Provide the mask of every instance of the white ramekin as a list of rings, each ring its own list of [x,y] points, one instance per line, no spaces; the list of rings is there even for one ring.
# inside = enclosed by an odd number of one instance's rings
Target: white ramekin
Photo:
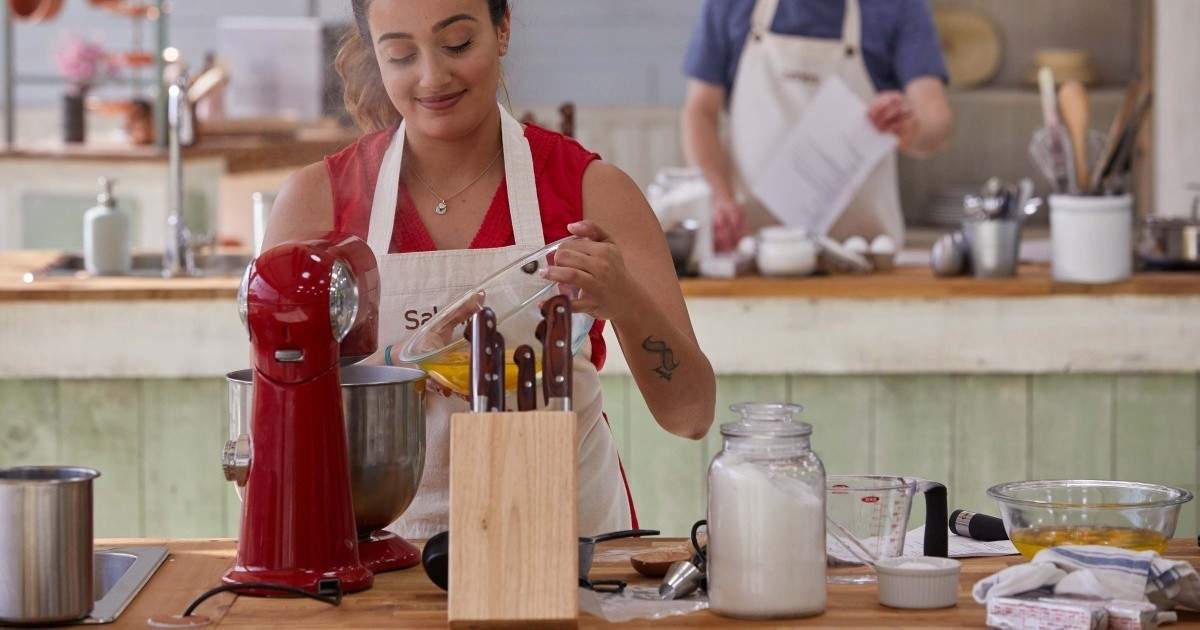
[[[955,606],[958,599],[959,581],[961,562],[952,559],[933,557],[900,557],[882,559],[875,565],[878,581],[880,603],[891,608],[928,609],[945,608]]]

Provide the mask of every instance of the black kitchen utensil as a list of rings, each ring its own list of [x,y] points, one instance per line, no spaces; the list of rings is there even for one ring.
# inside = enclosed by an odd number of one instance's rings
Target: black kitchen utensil
[[[504,403],[504,372],[503,340],[497,329],[496,315],[491,308],[485,307],[471,317],[470,324],[463,333],[470,344],[470,403],[472,412],[481,413],[492,411],[503,411]]]
[[[948,524],[950,531],[958,535],[985,542],[1008,540],[1008,535],[1000,518],[959,509],[952,512],[949,518]]]
[[[595,545],[604,542],[619,539],[634,537],[660,535],[660,530],[633,529],[602,534],[592,537],[579,537],[579,578],[587,579],[592,563]]]
[[[537,403],[536,378],[536,365],[534,351],[530,345],[521,345],[514,352],[513,360],[517,367],[517,403],[519,411],[530,411],[536,409]]]
[[[926,507],[926,524],[923,543],[923,554],[926,556],[948,558],[948,541],[949,527],[943,527],[942,523],[948,523],[947,510],[947,489],[943,484],[929,481],[924,481],[919,487],[924,494]]]
[[[608,533],[590,537],[579,537],[579,573],[578,578],[581,586],[603,592],[620,592],[624,587],[624,582],[619,580],[600,580],[592,581],[588,579],[593,557],[595,544],[622,538],[659,535],[660,531],[639,529]],[[449,542],[449,532],[442,532],[430,538],[422,551],[422,565],[427,575],[433,583],[443,590],[448,590]]]
[[[436,534],[428,540],[422,552],[422,565],[427,575],[433,583],[443,590],[448,590],[448,573],[449,531]]]
[[[571,341],[572,337],[572,312],[569,298],[564,295],[558,295],[545,301],[542,305],[543,322],[538,326],[537,334],[543,345],[543,391],[547,408],[559,411],[570,411],[572,407],[573,378]]]

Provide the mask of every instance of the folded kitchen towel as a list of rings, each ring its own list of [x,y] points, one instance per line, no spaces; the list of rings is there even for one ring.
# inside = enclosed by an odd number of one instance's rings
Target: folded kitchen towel
[[[992,598],[1011,596],[1043,589],[1057,596],[1138,601],[1148,601],[1165,610],[1178,607],[1200,610],[1200,576],[1188,562],[1165,559],[1153,551],[1133,551],[1105,546],[1062,546],[1046,549],[1038,553],[1030,563],[1013,566],[977,582],[973,589],[973,598],[981,604]]]

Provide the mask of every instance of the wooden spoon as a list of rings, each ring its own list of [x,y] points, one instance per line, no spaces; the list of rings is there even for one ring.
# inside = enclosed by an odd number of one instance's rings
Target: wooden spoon
[[[1071,80],[1063,83],[1059,91],[1058,98],[1062,116],[1071,138],[1074,151],[1076,178],[1082,194],[1087,194],[1089,186],[1087,151],[1087,136],[1090,114],[1088,97],[1086,89],[1079,81]]]
[[[633,568],[640,574],[647,577],[658,578],[665,576],[671,565],[678,561],[691,559],[690,549],[681,547],[672,549],[659,549],[640,553],[631,557],[630,561]]]

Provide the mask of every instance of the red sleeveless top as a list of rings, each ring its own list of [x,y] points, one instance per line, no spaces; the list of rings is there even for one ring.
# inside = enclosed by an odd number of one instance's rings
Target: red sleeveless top
[[[525,135],[531,150],[544,239],[548,243],[570,236],[566,226],[582,219],[582,181],[585,170],[599,155],[589,151],[573,139],[534,125],[525,125]],[[374,194],[382,159],[397,129],[392,128],[364,135],[350,146],[324,159],[331,185],[335,229],[367,239]],[[405,186],[401,183],[389,253],[409,253],[435,251],[436,247],[416,209]],[[500,183],[479,229],[469,245],[471,249],[499,248],[515,244],[505,177]],[[599,370],[605,361],[606,347],[602,334],[604,322],[598,320],[589,333],[592,344],[592,361]]]

